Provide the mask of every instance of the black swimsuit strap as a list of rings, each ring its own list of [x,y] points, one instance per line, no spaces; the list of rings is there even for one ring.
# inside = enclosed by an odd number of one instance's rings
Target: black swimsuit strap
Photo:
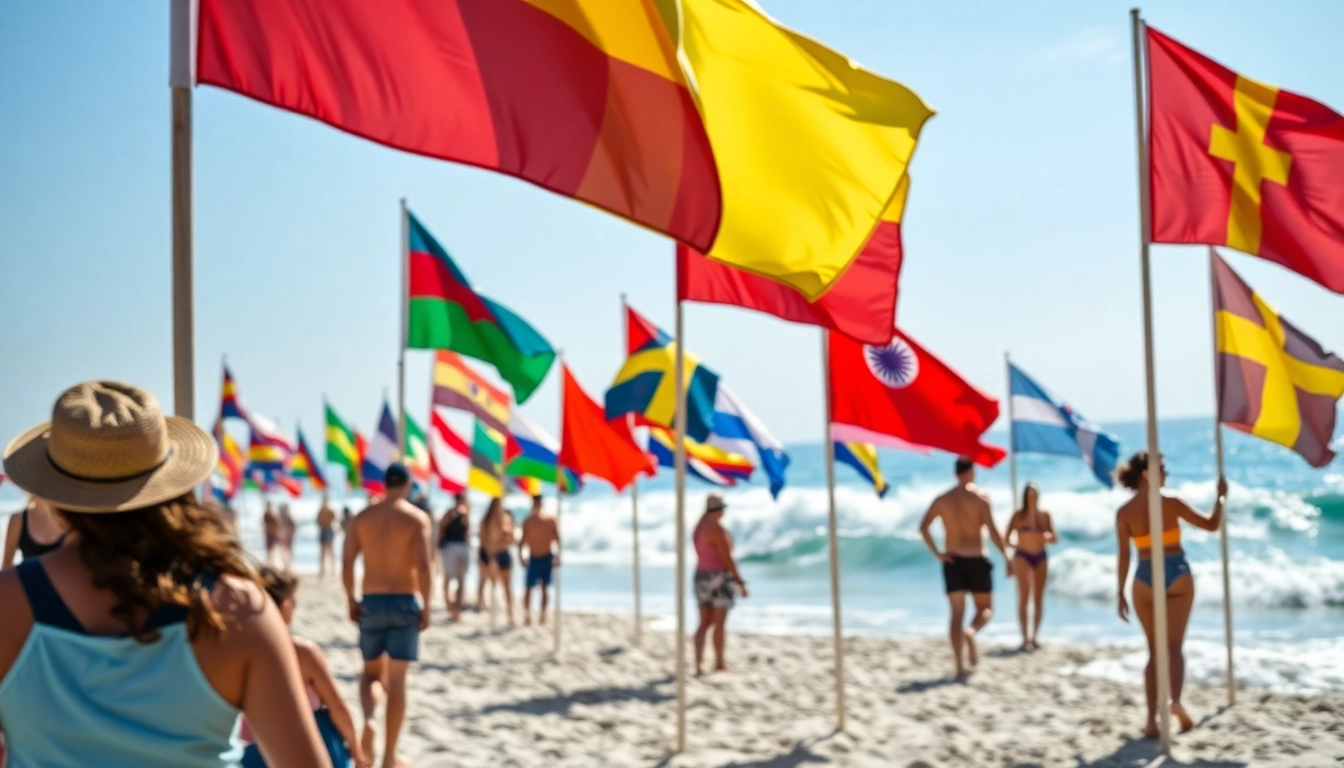
[[[16,569],[23,589],[33,614],[35,622],[82,634],[88,634],[80,621],[75,617],[54,587],[39,559],[25,559]]]

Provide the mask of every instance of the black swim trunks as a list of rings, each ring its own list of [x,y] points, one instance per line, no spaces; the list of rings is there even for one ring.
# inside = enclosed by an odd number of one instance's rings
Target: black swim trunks
[[[943,564],[943,572],[947,594],[962,591],[969,591],[973,593],[992,593],[992,565],[986,557],[970,557],[952,556],[952,562]]]

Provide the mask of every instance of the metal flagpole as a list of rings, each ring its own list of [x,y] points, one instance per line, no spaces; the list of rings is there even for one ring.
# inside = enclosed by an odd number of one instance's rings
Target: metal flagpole
[[[1234,673],[1232,613],[1229,556],[1229,545],[1227,527],[1226,500],[1224,500],[1224,513],[1220,522],[1220,538],[1222,570],[1224,625],[1226,652],[1226,669],[1228,704],[1236,704],[1236,682]],[[1214,438],[1218,478],[1222,478],[1225,473],[1225,458],[1221,417],[1221,376],[1218,361],[1218,327],[1216,297],[1218,289],[1214,283],[1213,260],[1217,253],[1210,247],[1211,314],[1213,319],[1213,354],[1215,393]]]
[[[840,579],[837,514],[835,496],[834,447],[831,418],[832,406],[832,391],[829,364],[829,331],[823,327],[821,331],[822,368],[824,379],[824,413],[825,427],[824,431],[828,504],[828,541],[833,622],[834,666],[836,701],[837,732],[844,732],[846,724],[846,704],[844,680],[844,657],[841,630]]]
[[[191,0],[173,0],[170,9],[170,66],[172,157],[171,184],[172,204],[172,290],[174,398],[174,413],[178,416],[194,420],[194,313],[193,258],[192,145],[192,100],[196,39],[196,3]]]
[[[642,644],[641,568],[640,561],[638,503],[638,476],[631,483],[632,543],[633,562],[632,560],[634,599],[634,645],[638,647]],[[621,293],[622,312],[621,323],[623,330],[624,345],[622,355],[628,352],[629,339],[627,313],[627,294]],[[631,421],[627,416],[627,422]]]
[[[1161,752],[1170,754],[1170,664],[1168,649],[1167,603],[1163,533],[1161,458],[1159,448],[1155,380],[1150,253],[1150,175],[1144,103],[1144,65],[1142,44],[1144,27],[1139,10],[1131,9],[1136,127],[1141,237],[1141,267],[1147,411],[1148,473],[1147,503],[1149,516],[1151,546],[1150,550],[1153,602],[1154,653],[1156,668],[1156,709]]]
[[[1008,436],[1010,468],[1010,487],[1011,491],[1010,504],[1010,511],[1015,511],[1017,507],[1018,492],[1017,469],[1017,458],[1013,433],[1014,416],[1013,411],[1012,386],[1012,367],[1009,353],[1005,351],[1004,356],[1007,381],[1007,389],[1006,393],[1008,406]]]
[[[405,361],[409,330],[409,221],[407,201],[403,196],[400,200],[401,245],[400,250],[401,272],[400,339],[398,359],[398,429],[396,454],[403,457],[406,438],[406,413],[405,408],[406,388]]]
[[[685,640],[686,564],[685,542],[686,538],[685,501],[686,454],[685,439],[687,425],[684,344],[683,304],[678,298],[675,313],[675,329],[676,349],[674,373],[675,377],[675,458],[676,514],[675,523],[676,560],[675,574],[676,608],[675,664],[677,709],[676,714],[676,752],[686,752],[686,715],[687,699],[686,682],[687,670]]]

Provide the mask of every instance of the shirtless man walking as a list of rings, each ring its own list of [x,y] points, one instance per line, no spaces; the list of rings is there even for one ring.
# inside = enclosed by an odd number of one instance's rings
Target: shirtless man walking
[[[406,679],[409,663],[417,659],[419,634],[430,627],[431,573],[429,554],[430,524],[424,513],[406,500],[410,487],[410,474],[404,464],[392,463],[385,472],[386,497],[353,517],[344,542],[342,576],[351,620],[359,626],[361,652],[365,663],[360,677],[360,696],[365,722],[361,738],[366,756],[374,756],[376,735],[375,713],[381,699],[386,696],[384,768],[399,768],[407,764],[397,756],[396,748],[406,711]],[[354,564],[362,553],[364,562],[361,598],[356,597]]]
[[[530,513],[523,523],[518,548],[520,563],[526,568],[524,602],[524,618],[527,625],[531,625],[531,597],[533,588],[540,585],[540,601],[539,624],[546,624],[550,588],[554,569],[559,566],[559,553],[560,539],[556,517],[542,510],[542,496],[534,496]]]
[[[986,555],[983,534],[987,528],[991,539],[1007,561],[1004,543],[992,519],[989,497],[974,485],[975,474],[974,465],[969,459],[959,458],[955,464],[957,485],[934,501],[921,522],[920,531],[928,547],[942,563],[946,591],[951,607],[950,639],[956,663],[957,679],[965,678],[978,663],[976,635],[992,618],[992,567]],[[936,546],[930,531],[933,520],[942,519],[945,534],[943,552]],[[966,595],[969,591],[973,599],[976,613],[969,627],[963,627]],[[963,663],[963,644],[970,667]]]

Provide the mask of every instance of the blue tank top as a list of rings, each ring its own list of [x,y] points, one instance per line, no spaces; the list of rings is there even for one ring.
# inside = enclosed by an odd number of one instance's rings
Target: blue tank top
[[[95,636],[87,633],[56,592],[39,560],[26,560],[16,569],[36,622],[0,688],[0,727],[5,732],[9,768],[74,768],[86,766],[165,768],[216,768],[235,764],[243,752],[233,739],[240,711],[222,699],[207,681],[196,660],[188,638],[185,609],[176,606],[157,612],[146,625],[160,632],[158,640],[145,645],[128,636]]]

